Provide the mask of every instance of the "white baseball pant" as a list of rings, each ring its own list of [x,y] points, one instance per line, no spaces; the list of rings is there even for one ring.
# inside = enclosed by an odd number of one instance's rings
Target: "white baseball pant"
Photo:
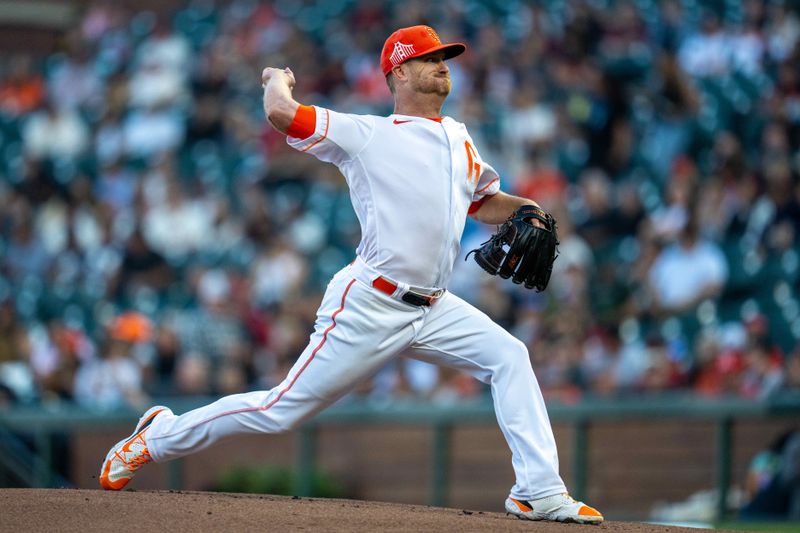
[[[527,501],[567,491],[559,475],[557,451],[545,405],[525,346],[484,314],[448,291],[432,307],[416,307],[388,296],[370,286],[375,272],[358,260],[337,273],[327,287],[309,344],[282,383],[271,390],[232,395],[182,415],[159,416],[147,432],[148,448],[155,462],[164,462],[202,450],[225,438],[240,434],[277,433],[291,430],[345,394],[359,381],[373,374],[408,347],[412,348],[419,359],[459,369],[490,385],[498,423],[512,452],[512,462],[516,477],[510,496]]]

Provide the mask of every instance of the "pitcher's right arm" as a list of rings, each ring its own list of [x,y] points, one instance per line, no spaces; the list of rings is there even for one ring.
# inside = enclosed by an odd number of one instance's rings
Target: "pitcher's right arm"
[[[264,111],[267,118],[274,128],[286,135],[294,119],[300,105],[292,96],[292,90],[295,85],[295,79],[292,71],[287,67],[283,69],[268,67],[262,71],[262,85],[264,89],[263,100]]]
[[[374,124],[374,117],[366,115],[355,115],[335,112],[327,109],[311,105],[304,105],[293,99],[292,92],[296,81],[293,73],[288,67],[283,69],[268,67],[262,71],[263,101],[265,116],[276,130],[286,135],[288,144],[301,152],[308,152],[325,162],[340,164],[351,159],[365,146],[371,137]]]

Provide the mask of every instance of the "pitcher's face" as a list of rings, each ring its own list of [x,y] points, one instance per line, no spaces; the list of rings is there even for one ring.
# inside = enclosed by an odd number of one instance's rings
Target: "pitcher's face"
[[[451,89],[451,82],[449,68],[445,62],[445,55],[444,51],[437,51],[417,58],[411,59],[406,62],[407,70],[411,89],[418,93],[427,94],[436,94],[443,97],[448,96]]]

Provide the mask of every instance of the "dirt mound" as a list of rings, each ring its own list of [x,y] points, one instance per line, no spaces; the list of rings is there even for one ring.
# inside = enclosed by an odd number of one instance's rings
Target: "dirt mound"
[[[127,531],[178,531],[182,532],[235,531],[332,531],[361,532],[394,531],[457,532],[461,533],[483,531],[568,532],[587,531],[695,533],[693,529],[636,523],[608,522],[600,526],[528,522],[498,513],[375,502],[206,492],[140,491],[105,492],[98,490],[54,489],[1,489],[0,494],[0,531],[19,533],[30,531],[88,532]]]

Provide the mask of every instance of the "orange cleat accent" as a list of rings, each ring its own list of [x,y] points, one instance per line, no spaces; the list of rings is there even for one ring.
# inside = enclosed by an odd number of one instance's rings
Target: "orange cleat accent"
[[[595,509],[587,505],[583,505],[579,510],[578,514],[582,516],[593,516],[602,518],[602,515]]]
[[[110,449],[101,467],[99,482],[102,488],[106,490],[122,490],[134,476],[136,471],[153,460],[147,447],[145,436],[153,421],[157,416],[165,412],[172,413],[167,407],[157,406],[148,410],[140,419],[132,435],[120,441]]]
[[[522,501],[512,498],[508,498],[523,512],[531,512],[532,508],[527,504],[527,502]]]
[[[584,524],[601,524],[605,518],[597,510],[573,499],[567,494],[558,494],[534,500],[521,500],[509,497],[505,503],[507,514],[511,514],[521,519],[540,521],[570,522]]]

